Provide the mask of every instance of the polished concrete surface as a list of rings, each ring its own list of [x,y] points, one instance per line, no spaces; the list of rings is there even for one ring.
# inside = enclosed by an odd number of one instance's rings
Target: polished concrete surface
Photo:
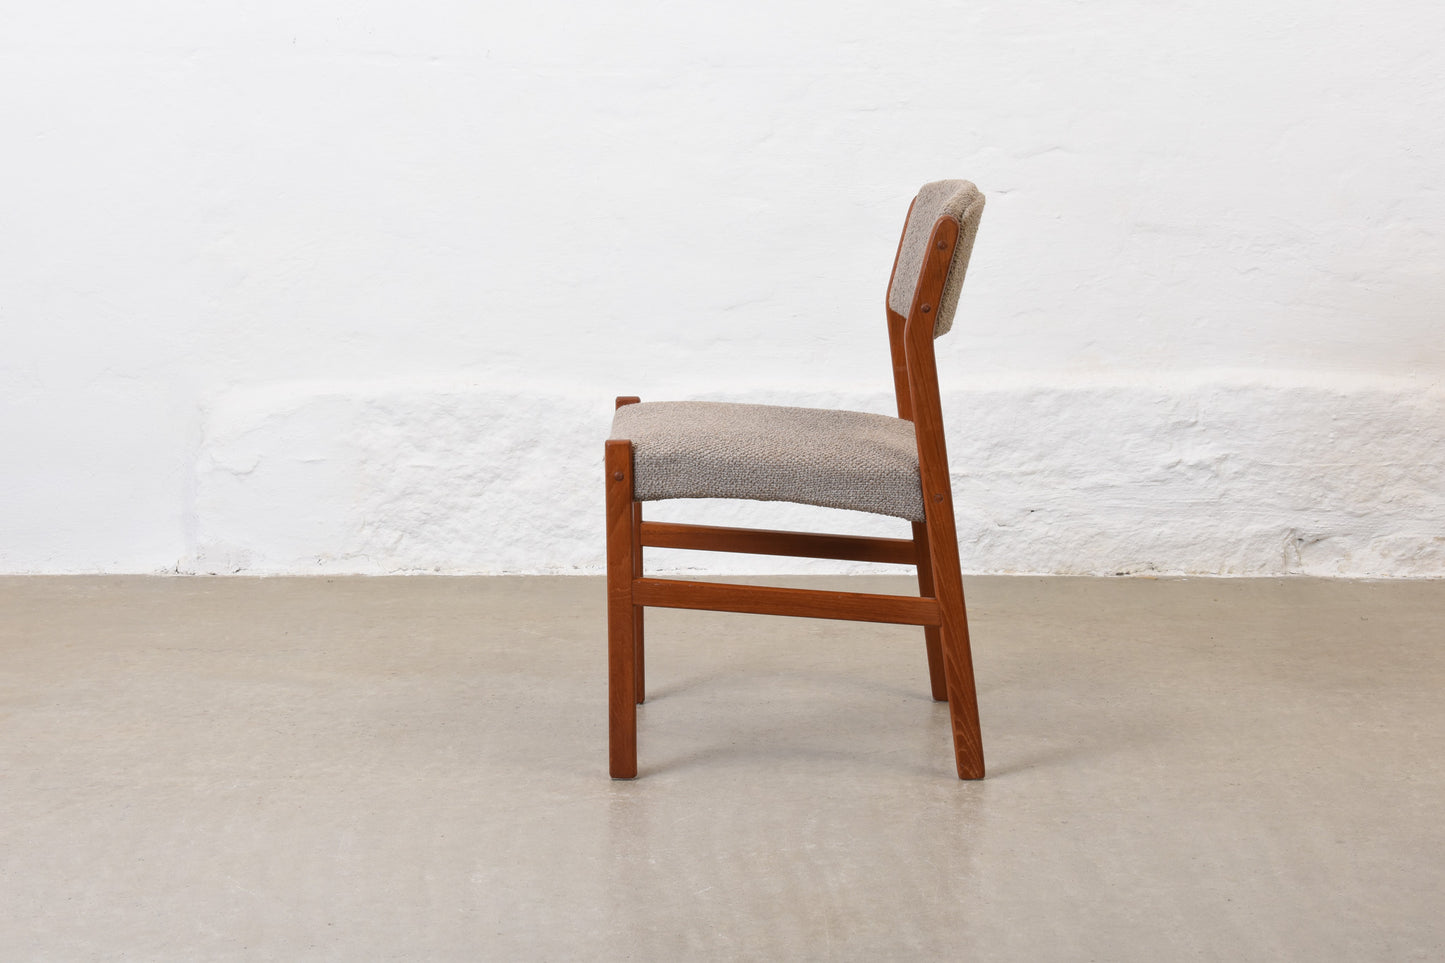
[[[641,779],[617,783],[606,778],[603,591],[600,579],[229,579],[0,578],[0,959],[879,960],[1420,960],[1445,958],[1445,582],[988,578],[968,579],[989,779],[965,784],[953,778],[946,708],[929,700],[920,630],[721,614],[649,611],[650,702],[640,710]],[[904,580],[789,579],[797,584],[907,591]]]

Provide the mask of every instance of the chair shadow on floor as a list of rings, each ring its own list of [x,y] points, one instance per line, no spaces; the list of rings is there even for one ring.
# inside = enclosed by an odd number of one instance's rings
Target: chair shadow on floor
[[[728,732],[708,727],[681,727],[680,731],[703,731],[687,751],[663,756],[644,769],[650,772],[682,771],[754,757],[761,765],[787,762],[791,767],[841,764],[848,759],[879,772],[942,779],[933,758],[949,743],[948,704],[933,702],[927,687],[926,666],[918,666],[919,680],[913,684],[862,677],[856,672],[798,668],[767,672],[766,680],[791,690],[772,703],[779,711],[752,725],[737,718],[745,713],[729,712]],[[1158,728],[1147,716],[1139,716],[1121,740],[1117,718],[1107,717],[1105,707],[1080,706],[1075,721],[1051,717],[1028,704],[1029,679],[1014,679],[1000,688],[1024,693],[1022,702],[1009,698],[1005,717],[989,710],[990,686],[980,686],[984,728],[999,731],[990,777],[1007,778],[1063,766],[1078,768],[1159,741]],[[699,712],[720,701],[735,709],[738,701],[757,697],[760,673],[741,673],[731,666],[658,682],[639,711],[651,714],[664,707],[691,714],[692,710],[677,705],[677,700],[692,700]],[[923,725],[927,750],[896,745],[896,732],[916,730]],[[869,731],[886,730],[874,749],[850,735],[850,730],[862,726]],[[797,728],[792,723],[829,734],[803,744],[787,734]],[[1108,741],[1092,738],[1090,721],[1110,718]],[[820,691],[839,695],[840,702],[823,712],[816,711]],[[881,707],[897,715],[897,726],[877,724]],[[1047,671],[1042,665],[1035,692],[1042,691]]]

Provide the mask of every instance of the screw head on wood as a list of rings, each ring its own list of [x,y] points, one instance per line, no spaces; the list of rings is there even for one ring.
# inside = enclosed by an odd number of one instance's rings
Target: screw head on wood
[[[935,502],[939,502],[943,501],[944,497],[943,493],[934,493],[933,498]]]
[[[625,478],[623,471],[616,471],[613,476],[614,480],[621,481]]]
[[[947,242],[941,238],[937,243],[936,247],[940,250],[944,250],[947,246]]]
[[[920,311],[923,313],[930,313],[932,309],[932,306],[928,304],[921,305]]]

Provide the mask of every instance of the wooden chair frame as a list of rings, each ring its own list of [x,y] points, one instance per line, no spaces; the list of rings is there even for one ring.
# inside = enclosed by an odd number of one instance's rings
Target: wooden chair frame
[[[888,308],[887,317],[898,417],[914,422],[926,521],[913,523],[912,539],[903,539],[761,530],[643,521],[641,502],[634,497],[632,442],[618,438],[605,442],[609,680],[609,759],[612,778],[627,779],[637,776],[637,706],[645,699],[643,610],[649,606],[917,625],[924,628],[932,698],[949,703],[956,767],[960,779],[983,779],[985,770],[934,349],[935,315],[962,227],[952,216],[941,216],[935,221],[911,309],[907,318]],[[644,577],[642,561],[646,546],[916,565],[920,593],[918,597],[728,584]],[[638,397],[618,397],[616,407],[639,402]]]

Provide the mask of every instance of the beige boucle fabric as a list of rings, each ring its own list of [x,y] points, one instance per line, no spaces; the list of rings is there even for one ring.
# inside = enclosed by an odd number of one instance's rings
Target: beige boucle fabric
[[[919,191],[908,218],[888,299],[888,305],[895,312],[906,317],[911,310],[915,292],[927,252],[927,246],[934,224],[940,216],[953,216],[961,226],[958,243],[955,248],[948,277],[935,315],[934,336],[939,337],[950,331],[984,205],[984,197],[975,185],[965,180],[944,180],[927,184]]]
[[[628,405],[616,410],[610,437],[633,442],[635,498],[643,501],[679,498],[737,498],[768,501],[785,501],[887,515],[922,522],[924,517],[913,422],[876,414],[820,409],[707,402],[659,402]]]

